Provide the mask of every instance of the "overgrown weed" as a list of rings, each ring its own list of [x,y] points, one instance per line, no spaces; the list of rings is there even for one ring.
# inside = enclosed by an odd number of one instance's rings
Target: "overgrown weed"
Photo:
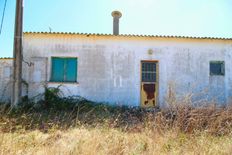
[[[36,103],[25,97],[22,103],[16,108],[11,108],[9,104],[1,104],[0,109],[0,154],[30,154],[33,152],[36,154],[129,154],[232,154],[232,127],[232,106],[224,107],[218,107],[214,105],[197,107],[192,106],[191,100],[187,99],[179,102],[173,99],[167,108],[159,109],[145,109],[136,107],[116,106],[112,106],[101,103],[95,103],[79,97],[62,98],[58,89],[47,89],[42,100]]]
[[[173,129],[178,132],[192,134],[202,131],[215,135],[227,135],[232,133],[232,106],[223,107],[211,106],[194,107],[189,104],[184,104],[182,103],[169,106],[170,107],[159,110],[155,109],[145,109],[136,107],[116,106],[92,102],[80,97],[72,98],[60,98],[57,90],[46,90],[51,92],[46,92],[47,97],[36,104],[28,100],[26,100],[16,108],[12,108],[7,104],[1,105],[0,110],[1,119],[0,131],[7,132],[19,131],[19,129],[26,130],[38,130],[45,132],[56,129],[63,130],[80,126],[93,127],[101,126],[120,129],[126,132],[141,132],[145,129],[153,130],[157,132],[165,132]]]

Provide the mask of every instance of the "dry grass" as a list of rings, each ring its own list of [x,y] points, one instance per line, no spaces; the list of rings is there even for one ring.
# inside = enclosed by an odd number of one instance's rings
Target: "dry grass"
[[[130,133],[110,128],[101,128],[87,129],[82,127],[80,128],[71,129],[64,131],[57,131],[46,133],[37,130],[23,133],[1,133],[0,144],[0,154],[23,154],[21,155],[30,154],[85,154],[122,154],[216,154],[214,155],[223,154],[232,154],[232,137],[230,136],[217,137],[202,133],[198,135],[178,134],[174,131],[167,132],[163,135],[146,129],[142,132],[134,132]]]
[[[0,154],[40,154],[113,154],[191,154],[232,154],[232,107],[222,108],[218,108],[213,106],[193,108],[187,105],[172,106],[171,108],[160,111],[120,107],[112,107],[101,105],[91,105],[91,103],[85,103],[73,108],[65,111],[59,110],[48,109],[24,108],[20,110],[11,110],[10,112],[8,108],[0,108]]]

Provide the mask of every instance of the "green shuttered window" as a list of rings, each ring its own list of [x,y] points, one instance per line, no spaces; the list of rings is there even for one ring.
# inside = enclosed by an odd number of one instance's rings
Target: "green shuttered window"
[[[52,61],[52,68],[51,81],[54,82],[77,82],[77,67],[78,63],[77,58],[61,58],[53,57],[51,61]]]

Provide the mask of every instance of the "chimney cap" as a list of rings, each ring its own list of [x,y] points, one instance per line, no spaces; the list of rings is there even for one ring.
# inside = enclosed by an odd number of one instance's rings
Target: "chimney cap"
[[[111,15],[114,17],[118,18],[122,17],[122,13],[118,11],[113,11]]]

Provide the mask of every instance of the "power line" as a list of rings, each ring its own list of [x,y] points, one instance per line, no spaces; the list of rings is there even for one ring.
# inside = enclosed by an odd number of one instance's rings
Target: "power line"
[[[1,23],[0,30],[0,36],[1,34],[4,20],[5,12],[7,1],[8,0],[5,0],[4,8],[3,11]]]

